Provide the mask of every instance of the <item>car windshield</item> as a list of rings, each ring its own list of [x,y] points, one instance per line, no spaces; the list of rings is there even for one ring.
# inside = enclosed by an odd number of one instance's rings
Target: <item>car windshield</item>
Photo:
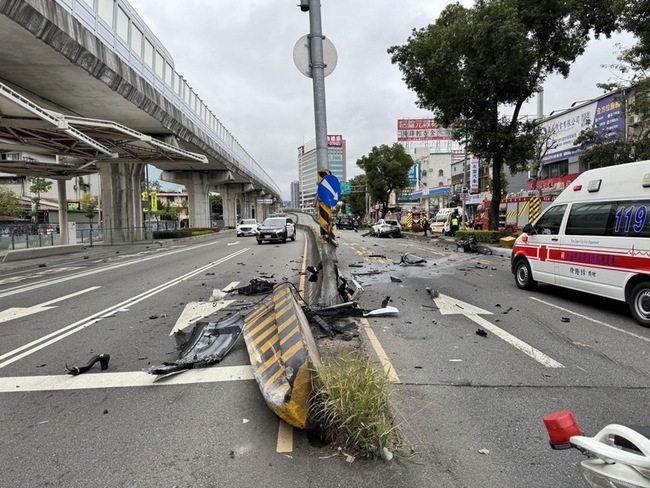
[[[396,225],[398,224],[397,221],[393,220],[387,220],[384,222],[388,225]]]
[[[255,224],[256,222],[256,220],[254,219],[244,219],[239,223],[243,225],[248,225]]]
[[[285,223],[285,218],[279,218],[276,217],[272,218],[268,218],[263,222],[263,226],[274,227],[280,227],[284,225]]]

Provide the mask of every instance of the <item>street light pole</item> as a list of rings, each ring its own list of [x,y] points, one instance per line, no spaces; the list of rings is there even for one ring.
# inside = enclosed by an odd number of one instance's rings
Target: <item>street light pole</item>
[[[323,51],[323,41],[320,0],[301,0],[300,7],[302,11],[309,11],[310,30],[309,37],[309,44],[311,75],[313,82],[313,88],[318,184],[329,174],[327,155],[327,133],[325,87],[325,67]],[[331,207],[320,201],[318,207],[321,238],[322,277],[319,301],[322,305],[329,306],[336,304],[338,293],[336,267],[336,245],[334,239]]]

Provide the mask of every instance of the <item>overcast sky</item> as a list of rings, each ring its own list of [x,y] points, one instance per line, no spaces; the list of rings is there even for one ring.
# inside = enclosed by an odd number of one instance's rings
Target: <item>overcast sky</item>
[[[312,87],[311,79],[298,72],[293,60],[293,51],[297,40],[309,32],[309,15],[300,11],[297,0],[128,0],[173,57],[176,68],[229,131],[278,184],[284,200],[290,200],[289,183],[298,179],[297,147],[315,138]],[[371,151],[372,147],[396,142],[396,119],[432,115],[415,105],[416,95],[406,88],[397,66],[391,63],[387,50],[390,46],[405,44],[412,30],[433,23],[448,2],[444,0],[322,0],[322,32],[336,46],[338,61],[335,71],[325,79],[328,134],[340,134],[347,140],[347,169],[349,178],[361,173],[355,161]],[[605,65],[616,63],[617,43],[628,46],[632,38],[628,35],[618,35],[610,39],[592,40],[587,51],[573,66],[569,78],[553,77],[545,82],[544,113],[569,107],[573,102],[596,97],[603,93],[595,84],[612,79],[613,73]],[[523,112],[534,116],[538,110],[534,98]],[[462,0],[461,4],[471,8],[473,1]]]

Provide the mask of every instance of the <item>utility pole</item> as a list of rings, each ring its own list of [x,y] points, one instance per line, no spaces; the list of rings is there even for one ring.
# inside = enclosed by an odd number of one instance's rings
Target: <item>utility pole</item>
[[[320,0],[300,0],[300,9],[304,12],[309,12],[310,31],[308,36],[309,42],[310,65],[313,88],[318,184],[330,174],[327,157],[327,127],[325,89],[325,66],[323,48],[323,41]],[[325,306],[335,305],[338,301],[338,294],[336,266],[336,243],[334,239],[332,213],[331,207],[320,200],[318,206],[321,241],[321,248],[322,270],[319,303]]]

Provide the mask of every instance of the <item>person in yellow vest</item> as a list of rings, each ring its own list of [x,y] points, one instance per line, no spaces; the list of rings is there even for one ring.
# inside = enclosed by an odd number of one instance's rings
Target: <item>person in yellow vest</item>
[[[455,236],[455,234],[459,229],[459,217],[457,212],[454,212],[451,217],[450,224],[450,232],[451,236]]]
[[[423,229],[423,235],[426,237],[428,234],[429,228],[429,222],[426,216],[427,215],[424,215],[421,221]]]

